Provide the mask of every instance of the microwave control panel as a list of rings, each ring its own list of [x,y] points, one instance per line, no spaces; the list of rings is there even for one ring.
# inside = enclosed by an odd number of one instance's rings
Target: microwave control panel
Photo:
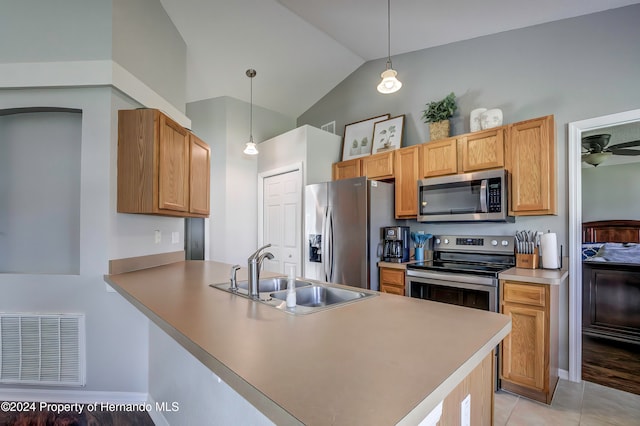
[[[502,208],[501,189],[500,179],[490,179],[488,186],[488,211],[492,213],[495,212],[501,212]]]

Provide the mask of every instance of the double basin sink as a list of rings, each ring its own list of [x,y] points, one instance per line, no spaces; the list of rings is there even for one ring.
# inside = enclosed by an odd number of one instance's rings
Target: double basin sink
[[[259,298],[256,300],[281,310],[294,314],[307,314],[361,300],[375,295],[375,293],[329,286],[318,282],[295,279],[296,306],[292,308],[286,308],[287,284],[287,277],[261,278],[258,284]],[[211,284],[211,287],[248,298],[248,281],[238,281],[238,291],[230,290],[230,283]]]

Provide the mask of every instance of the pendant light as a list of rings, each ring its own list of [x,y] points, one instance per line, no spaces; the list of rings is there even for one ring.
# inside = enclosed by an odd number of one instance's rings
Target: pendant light
[[[253,69],[248,69],[246,72],[247,77],[251,78],[251,93],[250,101],[251,99],[250,108],[250,137],[243,152],[249,155],[257,155],[258,151],[256,145],[253,140],[252,131],[252,113],[253,109],[252,96],[252,83],[253,79],[256,75],[256,71]]]
[[[383,94],[388,94],[393,93],[397,91],[402,87],[402,83],[396,78],[397,72],[393,70],[391,61],[390,56],[390,0],[388,0],[388,58],[386,64],[386,70],[381,74],[382,80],[377,87],[378,91]]]

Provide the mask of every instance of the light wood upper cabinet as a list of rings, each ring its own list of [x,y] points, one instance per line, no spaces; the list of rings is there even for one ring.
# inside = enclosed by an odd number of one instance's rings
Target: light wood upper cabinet
[[[506,146],[506,167],[510,174],[510,181],[509,213],[515,216],[524,215],[538,215],[557,214],[555,158],[555,129],[553,115],[512,124],[508,126],[508,142]]]
[[[395,150],[395,214],[396,218],[401,219],[416,218],[418,209],[417,202],[418,197],[417,192],[417,182],[419,178],[419,153],[420,147],[416,145],[402,148]]]
[[[186,217],[206,217],[209,213],[209,179],[210,149],[206,144],[198,139],[187,130],[157,110],[149,109],[121,110],[118,114],[118,179],[117,212],[151,214]]]
[[[360,158],[355,158],[357,159],[353,159],[340,162],[334,163],[332,167],[332,176],[333,180],[345,179],[362,176],[362,171],[361,167],[362,163]]]
[[[504,167],[504,135],[505,127],[498,128],[467,134],[460,138],[460,144],[462,159],[462,172],[468,172]]]
[[[162,114],[158,114],[159,120],[159,137],[157,141],[159,153],[158,168],[158,210],[173,210],[179,212],[187,212],[189,208],[189,151],[190,143],[189,132],[181,126]]]
[[[376,180],[390,179],[394,178],[394,151],[390,151],[388,152],[375,154],[361,158],[362,166],[362,175],[370,179],[378,179]]]
[[[191,133],[190,138],[190,207],[189,211],[193,213],[209,216],[210,211],[210,149],[208,145],[196,136]]]
[[[500,281],[501,312],[511,317],[512,323],[512,332],[501,342],[501,384],[502,388],[529,398],[549,404],[551,402],[558,379],[557,371],[558,353],[558,314],[559,286],[517,282]]]
[[[431,177],[455,174],[458,172],[458,152],[457,147],[458,143],[457,138],[450,138],[442,140],[430,142],[420,145],[420,177]]]

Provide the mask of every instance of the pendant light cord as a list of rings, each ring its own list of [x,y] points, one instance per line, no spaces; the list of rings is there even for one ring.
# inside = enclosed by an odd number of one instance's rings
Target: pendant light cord
[[[390,0],[388,0],[388,53],[387,68],[391,68],[390,51]]]

